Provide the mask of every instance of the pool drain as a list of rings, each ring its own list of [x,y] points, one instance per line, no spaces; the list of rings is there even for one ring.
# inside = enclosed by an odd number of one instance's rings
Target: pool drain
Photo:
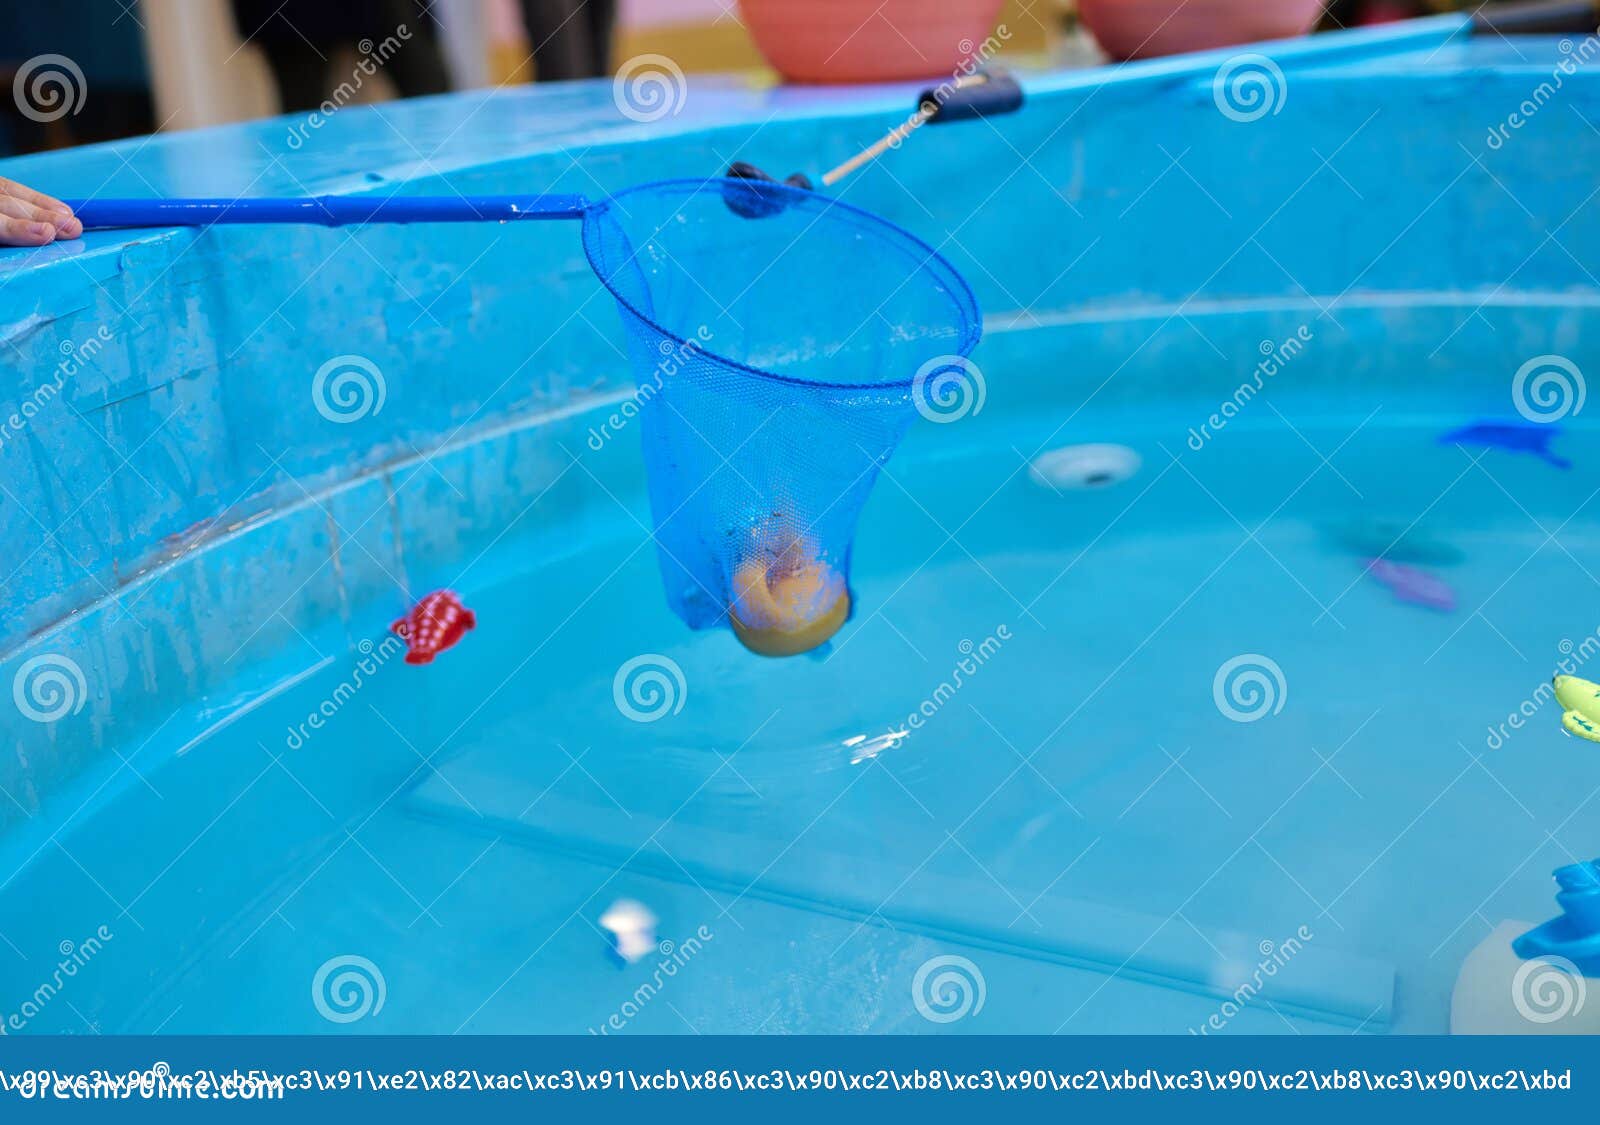
[[[1139,454],[1129,447],[1113,444],[1083,444],[1058,448],[1040,455],[1030,464],[1030,476],[1038,484],[1055,489],[1092,490],[1109,487],[1127,480],[1137,472],[1142,463]]]

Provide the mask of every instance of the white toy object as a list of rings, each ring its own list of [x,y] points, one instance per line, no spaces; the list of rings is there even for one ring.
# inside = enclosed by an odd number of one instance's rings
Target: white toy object
[[[657,948],[655,929],[659,919],[642,903],[629,899],[619,899],[613,903],[599,919],[599,924],[614,936],[616,955],[625,962],[632,964],[654,953]]]
[[[1466,961],[1453,998],[1452,1030],[1516,1033],[1600,1034],[1600,884],[1600,861],[1582,861],[1559,867],[1552,873],[1558,887],[1556,898],[1561,913],[1534,928],[1511,922],[1501,925]]]
[[[1451,1032],[1457,1034],[1600,1034],[1600,860],[1560,866],[1553,874],[1559,888],[1556,899],[1562,913],[1536,927],[1520,922],[1504,922],[1466,958],[1452,996]]]
[[[1555,957],[1524,960],[1512,948],[1513,941],[1533,928],[1531,923],[1507,921],[1497,928],[1466,957],[1452,994],[1450,1022],[1451,1034],[1600,1034],[1600,980],[1583,977],[1570,960]]]

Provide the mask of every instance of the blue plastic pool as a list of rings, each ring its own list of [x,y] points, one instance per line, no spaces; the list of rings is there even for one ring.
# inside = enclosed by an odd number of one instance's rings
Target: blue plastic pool
[[[1589,172],[1600,158],[1600,84],[1580,69],[1495,144],[1493,129],[1579,48],[1553,39],[1484,42],[1446,19],[1267,48],[1273,107],[1225,113],[1216,77],[1237,51],[1030,79],[1024,112],[921,138],[850,182],[845,198],[916,231],[966,274],[986,313],[981,402],[913,428],[869,498],[853,551],[854,617],[819,658],[758,659],[725,631],[689,632],[664,603],[617,319],[569,230],[520,229],[118,231],[0,260],[0,320],[10,401],[36,408],[0,442],[7,550],[0,682],[14,688],[0,773],[0,1016],[9,1032],[1444,1032],[1461,959],[1499,922],[1551,914],[1550,869],[1600,851],[1600,753],[1562,734],[1549,674],[1600,652],[1593,595],[1600,558],[1600,433],[1579,400],[1583,374],[1600,368],[1600,217]],[[296,146],[282,121],[12,161],[4,172],[59,195],[373,190],[611,190],[664,175],[705,175],[736,151],[771,168],[829,166],[906,107],[907,90],[768,92],[708,81],[649,131],[618,115],[606,84],[343,110]],[[410,667],[385,629],[418,595],[449,585],[479,626],[431,666]],[[1124,479],[1041,483],[1028,466],[1042,452],[1089,443],[1134,451]],[[599,919],[618,899],[656,915],[654,953],[624,965]],[[1486,419],[1538,427],[1557,459],[1439,439]],[[1406,602],[1365,571],[1379,553],[1446,584],[1453,609]],[[367,380],[340,403],[317,395],[339,359]],[[1567,380],[1555,405],[1524,392],[1549,372]],[[66,356],[74,367],[42,401],[35,390]]]

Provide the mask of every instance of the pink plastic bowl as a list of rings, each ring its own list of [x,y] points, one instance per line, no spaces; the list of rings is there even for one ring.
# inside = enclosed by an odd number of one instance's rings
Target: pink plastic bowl
[[[851,83],[949,77],[970,58],[979,54],[999,15],[1004,0],[887,0],[881,3],[866,3],[861,0],[738,0],[742,19],[766,59],[791,83]]]
[[[1079,0],[1080,16],[1108,56],[1120,60],[1158,56],[1217,48],[1267,39],[1288,38],[1304,34],[1314,26],[1324,7],[1324,0]]]

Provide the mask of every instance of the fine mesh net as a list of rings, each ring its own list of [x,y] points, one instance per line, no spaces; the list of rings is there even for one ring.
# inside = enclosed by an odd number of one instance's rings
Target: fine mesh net
[[[748,647],[771,656],[802,652],[824,643],[852,612],[849,573],[856,523],[878,472],[917,415],[914,393],[920,371],[968,354],[980,335],[978,311],[969,288],[942,256],[897,227],[854,208],[801,189],[723,181],[666,182],[633,189],[595,206],[585,217],[584,240],[590,263],[618,301],[634,376],[656,539],[669,605],[693,629],[729,624]]]

